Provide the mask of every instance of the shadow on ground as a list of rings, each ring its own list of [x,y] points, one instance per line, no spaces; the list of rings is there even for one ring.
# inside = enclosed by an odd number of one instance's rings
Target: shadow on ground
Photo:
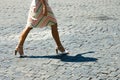
[[[54,55],[40,56],[28,56],[25,58],[48,58],[55,59],[59,59],[64,62],[94,62],[98,60],[97,58],[86,57],[82,56],[82,55],[90,53],[95,53],[92,51],[84,53],[82,53],[78,54],[74,56],[66,55],[68,54],[58,55]]]

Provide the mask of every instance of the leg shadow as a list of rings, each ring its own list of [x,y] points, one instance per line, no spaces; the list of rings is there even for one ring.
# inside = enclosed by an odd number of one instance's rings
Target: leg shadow
[[[94,62],[98,60],[97,58],[87,57],[82,56],[82,55],[90,53],[95,53],[93,52],[89,51],[91,52],[81,53],[74,56],[66,55],[68,54],[59,55],[55,55],[41,56],[29,56],[26,58],[48,58],[55,59],[59,59],[64,62]]]

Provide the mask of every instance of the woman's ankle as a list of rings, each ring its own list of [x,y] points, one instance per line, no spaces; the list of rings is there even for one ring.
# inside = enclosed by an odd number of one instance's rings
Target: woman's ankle
[[[62,45],[57,47],[61,52],[62,52],[66,51],[65,50],[63,46]]]

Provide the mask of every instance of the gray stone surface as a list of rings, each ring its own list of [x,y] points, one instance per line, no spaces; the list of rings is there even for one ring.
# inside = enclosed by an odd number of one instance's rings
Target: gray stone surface
[[[27,19],[27,15],[31,1],[32,0],[0,0],[0,37],[0,80],[120,80],[120,24],[120,0],[48,0],[53,10],[58,21],[60,36],[62,42],[65,47],[72,53],[67,56],[57,56],[55,52],[55,44],[52,38],[51,34],[50,29],[45,28],[41,29],[36,28],[31,31],[26,40],[24,48],[25,54],[29,56],[28,58],[23,58],[21,59],[17,57],[20,55],[14,56],[14,50],[17,44],[20,33],[24,27]]]

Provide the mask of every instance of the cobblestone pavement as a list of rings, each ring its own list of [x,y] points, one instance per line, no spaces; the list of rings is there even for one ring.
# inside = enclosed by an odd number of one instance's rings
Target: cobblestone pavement
[[[50,29],[42,28],[44,29],[33,29],[28,36],[24,48],[25,53],[30,57],[21,59],[17,57],[19,56],[14,56],[14,50],[18,40],[20,33],[24,27],[26,23],[27,15],[31,1],[32,0],[0,0],[0,36],[0,80],[120,80],[120,0],[48,0],[58,20],[59,29],[61,40],[63,44],[72,54],[61,56],[57,56],[54,49],[55,45],[51,35]]]

